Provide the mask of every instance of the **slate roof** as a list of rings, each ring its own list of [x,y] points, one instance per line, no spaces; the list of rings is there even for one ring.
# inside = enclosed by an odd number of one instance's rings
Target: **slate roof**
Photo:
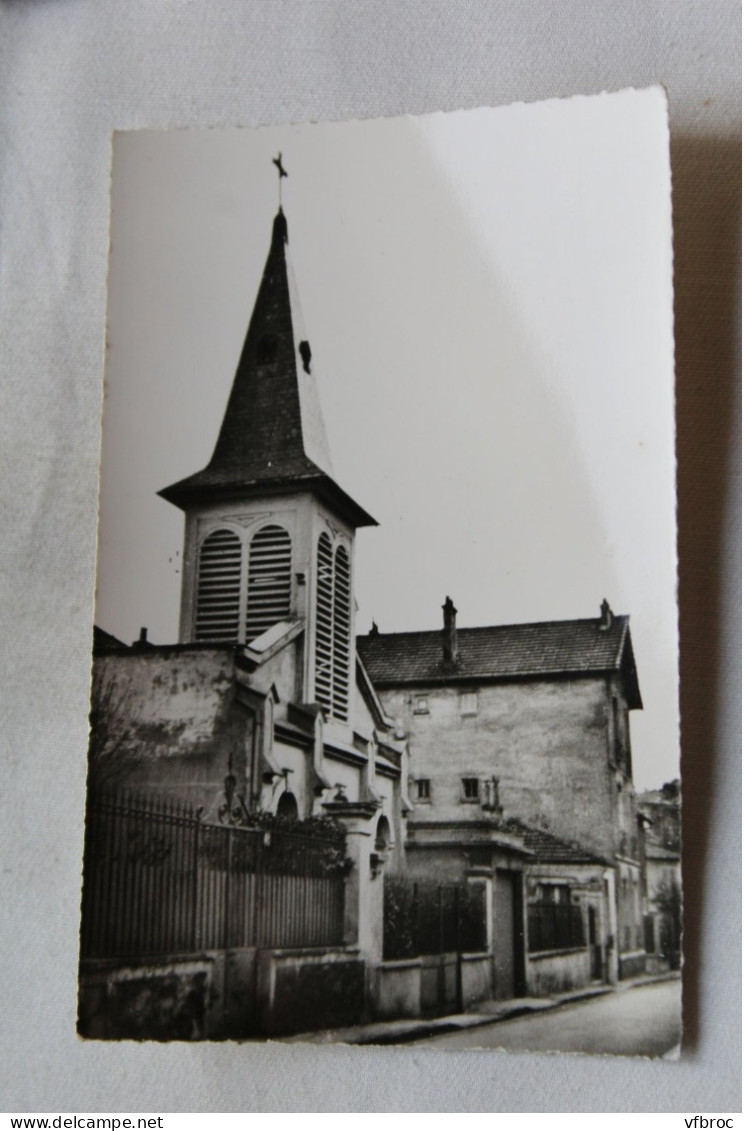
[[[526,848],[535,854],[535,863],[607,864],[603,858],[582,848],[577,844],[565,841],[543,830],[527,826],[517,819],[510,819],[504,822],[504,829],[521,837]]]
[[[93,638],[93,646],[94,652],[103,651],[107,649],[120,649],[129,647],[125,643],[101,628],[97,625],[94,625]]]
[[[288,228],[281,208],[274,219],[270,248],[217,442],[208,466],[158,493],[179,508],[194,500],[262,495],[300,489],[314,491],[356,526],[375,525],[375,521],[336,484],[332,477],[330,458],[309,345],[303,331],[301,314],[287,253]]]
[[[373,683],[381,688],[410,684],[448,684],[454,682],[481,682],[525,678],[551,677],[621,671],[625,677],[629,708],[642,706],[633,656],[628,616],[613,616],[609,629],[600,629],[600,618],[457,629],[458,662],[455,666],[444,662],[441,630],[366,635],[357,638],[357,648]]]

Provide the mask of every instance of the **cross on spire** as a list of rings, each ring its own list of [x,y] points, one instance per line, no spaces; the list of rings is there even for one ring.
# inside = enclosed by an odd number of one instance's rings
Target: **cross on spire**
[[[282,205],[282,179],[288,176],[287,171],[283,167],[281,150],[278,155],[272,159],[272,163],[276,166],[278,174],[279,206],[281,209]]]

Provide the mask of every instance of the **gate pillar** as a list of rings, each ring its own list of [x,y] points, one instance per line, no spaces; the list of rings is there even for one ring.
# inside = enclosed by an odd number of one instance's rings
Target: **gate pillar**
[[[343,824],[347,832],[346,852],[353,864],[345,879],[344,923],[344,943],[357,947],[369,963],[379,963],[382,958],[383,920],[383,882],[379,856],[375,847],[375,826],[380,807],[379,802],[352,802],[338,797],[322,806],[325,812]]]

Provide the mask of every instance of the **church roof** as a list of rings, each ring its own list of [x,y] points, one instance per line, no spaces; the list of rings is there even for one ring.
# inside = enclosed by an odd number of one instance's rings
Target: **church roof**
[[[445,663],[441,630],[393,633],[387,634],[376,632],[357,638],[358,651],[374,684],[383,688],[407,684],[448,684],[454,682],[492,681],[591,674],[618,671],[625,676],[629,707],[642,707],[631,643],[628,617],[613,615],[610,626],[604,630],[599,619],[544,622],[457,629],[457,663]]]
[[[280,208],[273,222],[271,244],[219,435],[210,461],[204,469],[162,490],[159,495],[178,506],[203,499],[247,497],[306,489],[315,493],[356,527],[376,523],[334,480],[313,368],[311,348],[303,330],[302,319],[287,250],[288,232],[285,216]]]

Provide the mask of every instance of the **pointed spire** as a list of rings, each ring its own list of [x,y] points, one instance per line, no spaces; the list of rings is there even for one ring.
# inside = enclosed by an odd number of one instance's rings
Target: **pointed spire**
[[[270,248],[217,442],[210,462],[202,471],[160,491],[161,496],[180,507],[198,499],[252,497],[266,490],[285,491],[303,486],[318,493],[355,526],[373,525],[375,521],[335,483],[312,364],[312,351],[304,330],[290,263],[287,256],[288,228],[281,206],[274,218]],[[283,170],[278,164],[280,185]]]

